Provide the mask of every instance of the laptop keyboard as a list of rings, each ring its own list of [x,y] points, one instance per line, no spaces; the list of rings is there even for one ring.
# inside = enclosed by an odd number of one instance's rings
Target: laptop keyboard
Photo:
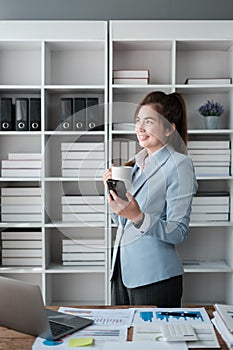
[[[63,334],[63,333],[73,329],[73,327],[61,324],[55,323],[57,322],[50,321],[49,322],[53,336],[58,336],[59,334]]]

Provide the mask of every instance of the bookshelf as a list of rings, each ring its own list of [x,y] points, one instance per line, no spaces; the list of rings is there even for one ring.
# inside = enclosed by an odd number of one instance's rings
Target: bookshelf
[[[109,119],[109,136],[111,148],[109,152],[109,161],[114,157],[114,143],[118,140],[126,142],[130,140],[136,140],[131,128],[119,130],[112,128],[113,123],[132,123],[137,103],[142,100],[145,95],[154,90],[161,90],[167,93],[176,91],[183,94],[187,107],[189,140],[194,141],[200,145],[202,141],[214,141],[213,153],[216,145],[223,142],[230,145],[222,153],[227,159],[226,172],[218,174],[213,172],[220,164],[214,159],[213,167],[204,174],[200,172],[197,177],[199,187],[198,192],[207,192],[211,195],[215,192],[228,194],[228,203],[226,209],[212,206],[211,197],[206,207],[195,207],[190,225],[190,233],[188,238],[178,249],[184,262],[184,287],[183,304],[211,304],[216,302],[233,303],[233,265],[232,252],[233,246],[232,199],[232,136],[233,120],[232,107],[233,85],[227,80],[225,84],[221,81],[214,84],[207,79],[227,78],[232,77],[233,69],[233,38],[230,32],[233,27],[232,21],[110,21],[109,67],[109,99],[110,104]],[[225,114],[221,116],[219,128],[215,130],[205,130],[203,117],[198,113],[197,108],[208,99],[217,99],[225,108]],[[137,84],[114,84],[113,75],[113,70],[150,70],[150,80],[148,85]],[[206,78],[203,83],[185,84],[187,78],[199,79]],[[115,241],[116,227],[110,223],[111,229],[111,241]],[[203,218],[200,214],[201,209],[213,214]],[[218,216],[218,210],[226,210],[226,214]]]
[[[96,175],[96,169],[87,169],[89,175],[79,177],[71,166],[71,175],[63,175],[63,166],[67,164],[68,150],[63,160],[62,155],[62,145],[76,145],[78,153],[74,157],[75,162],[79,156],[79,168],[88,163],[78,146],[85,145],[85,153],[97,144],[102,145],[101,166],[104,167],[107,155],[106,141],[107,137],[106,123],[107,83],[107,22],[100,21],[0,21],[0,98],[10,97],[14,105],[16,98],[41,98],[41,127],[39,131],[0,131],[0,160],[8,159],[9,154],[28,153],[39,154],[41,163],[40,176],[31,176],[30,168],[26,175],[16,176],[16,171],[10,176],[1,176],[0,180],[1,190],[20,188],[24,191],[20,198],[13,191],[14,200],[20,204],[20,209],[10,207],[11,210],[23,211],[22,200],[30,204],[25,210],[36,210],[31,193],[25,200],[25,192],[30,188],[32,193],[35,189],[41,189],[39,212],[37,219],[24,220],[0,221],[2,255],[12,255],[10,262],[4,258],[0,269],[1,275],[28,281],[40,285],[46,304],[105,304],[108,282],[107,268],[108,252],[106,248],[106,215],[102,208],[101,218],[94,220],[63,220],[63,210],[73,212],[74,207],[68,204],[63,208],[62,197],[75,196],[87,196],[104,197],[104,190],[101,177]],[[71,127],[69,131],[60,128],[61,119],[60,104],[62,98],[75,100],[86,97],[98,100],[98,112],[101,119],[101,130],[78,131]],[[79,242],[101,241],[101,265],[84,265],[80,263],[64,265],[63,260],[63,240],[69,240],[84,248]],[[16,247],[25,247],[34,245],[35,250],[39,243],[41,251],[39,262],[28,261],[26,266],[26,255],[22,263],[15,264],[17,254],[26,254],[32,255],[32,251],[20,252]],[[10,201],[2,195],[2,207],[1,218],[4,219],[3,212],[10,209],[3,205],[3,200]],[[88,206],[87,202],[83,209],[86,213]],[[14,247],[11,252],[4,247]],[[87,251],[89,245],[84,243]]]

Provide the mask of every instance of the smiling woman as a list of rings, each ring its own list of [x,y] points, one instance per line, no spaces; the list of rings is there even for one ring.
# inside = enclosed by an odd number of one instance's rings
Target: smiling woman
[[[166,138],[162,142],[163,144],[167,142],[171,144],[176,151],[186,154],[187,138],[187,122],[186,107],[185,102],[182,96],[178,93],[172,93],[167,95],[161,91],[156,91],[147,95],[143,100],[138,106],[135,115],[135,125],[137,129],[137,119],[146,111],[145,115],[155,118],[159,118],[160,122],[162,122],[164,130],[164,133],[158,136]],[[172,131],[177,130],[177,133]],[[152,111],[148,112],[150,108]]]
[[[160,307],[179,307],[181,303],[183,267],[176,250],[176,245],[181,243],[188,237],[192,198],[198,188],[191,159],[186,155],[187,129],[186,110],[184,101],[181,95],[175,93],[167,95],[161,91],[149,93],[138,106],[135,115],[135,131],[140,145],[143,149],[135,156],[132,165],[132,191],[126,194],[128,200],[122,200],[112,190],[108,198],[109,204],[113,212],[112,218],[118,226],[112,261],[112,298],[113,304],[146,305],[156,305]],[[112,175],[112,168],[106,170],[103,176],[104,184]]]
[[[175,124],[166,123],[163,119],[164,119],[156,110],[156,106],[150,105],[146,105],[141,107],[138,114],[135,119],[135,130],[140,146],[147,149],[148,153],[149,154],[153,153],[167,143],[169,137],[175,129]]]

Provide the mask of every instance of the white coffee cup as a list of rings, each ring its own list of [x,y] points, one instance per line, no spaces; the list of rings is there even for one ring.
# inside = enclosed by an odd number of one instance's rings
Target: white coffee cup
[[[131,190],[132,182],[132,167],[130,166],[113,166],[112,169],[112,179],[119,180],[120,180],[124,181],[127,191],[129,191]]]

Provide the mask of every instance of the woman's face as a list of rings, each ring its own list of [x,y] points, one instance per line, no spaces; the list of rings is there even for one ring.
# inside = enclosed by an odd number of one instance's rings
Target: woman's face
[[[170,129],[165,129],[162,121],[162,117],[149,105],[146,105],[141,107],[137,116],[135,120],[135,130],[139,143],[141,147],[146,148],[149,154],[154,152],[162,147],[167,142],[167,138],[171,132]]]

